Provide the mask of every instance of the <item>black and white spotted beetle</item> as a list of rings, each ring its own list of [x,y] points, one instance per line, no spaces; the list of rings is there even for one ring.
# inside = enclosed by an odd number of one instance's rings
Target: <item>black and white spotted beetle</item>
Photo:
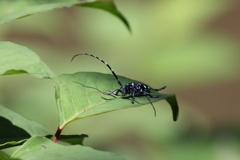
[[[166,88],[166,86],[162,87],[163,88],[155,89],[150,87],[144,84],[136,82],[132,82],[125,85],[122,84],[118,77],[113,70],[109,65],[109,64],[104,61],[98,57],[91,54],[85,53],[81,53],[83,54],[78,54],[74,55],[71,61],[77,56],[82,55],[86,55],[91,56],[99,60],[107,66],[110,70],[116,79],[118,83],[121,87],[122,88],[111,91],[108,93],[101,92],[106,95],[118,95],[118,93],[121,93],[123,99],[130,99],[131,103],[137,102],[135,101],[135,97],[146,96],[147,100],[148,99],[152,106],[154,110],[154,114],[156,117],[156,112],[155,108],[149,98],[158,98],[161,96],[159,95],[151,95],[151,90],[158,91],[162,90]]]

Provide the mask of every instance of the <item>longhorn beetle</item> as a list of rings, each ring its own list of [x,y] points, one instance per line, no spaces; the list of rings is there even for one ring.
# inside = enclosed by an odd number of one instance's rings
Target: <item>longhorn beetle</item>
[[[109,64],[104,61],[98,57],[94,55],[86,53],[81,53],[83,54],[78,54],[74,55],[71,61],[77,56],[82,55],[86,55],[91,56],[97,59],[106,65],[110,70],[116,79],[119,85],[120,85],[120,89],[116,89],[111,91],[108,93],[101,92],[106,95],[118,95],[118,93],[119,93],[123,94],[121,95],[123,99],[129,99],[133,105],[135,101],[135,97],[146,96],[146,97],[152,106],[154,111],[154,115],[156,116],[156,111],[154,106],[149,98],[158,98],[161,96],[159,95],[151,95],[151,90],[158,91],[162,90],[166,88],[166,86],[162,87],[163,88],[155,89],[150,87],[144,84],[137,82],[132,82],[125,85],[122,84],[118,77],[113,70],[109,65]]]

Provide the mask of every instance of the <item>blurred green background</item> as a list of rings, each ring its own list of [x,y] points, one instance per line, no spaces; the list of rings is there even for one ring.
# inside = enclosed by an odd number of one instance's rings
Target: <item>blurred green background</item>
[[[73,73],[80,71],[92,71],[110,73],[107,67],[95,59],[88,57],[80,57],[73,63],[69,62],[74,54],[87,52],[96,55],[108,62],[118,75],[121,75],[144,82],[156,88],[166,85],[168,87],[163,93],[176,93],[179,102],[180,110],[179,120],[173,123],[171,110],[165,100],[154,104],[157,110],[157,117],[153,117],[153,112],[150,105],[109,113],[80,120],[72,123],[65,128],[63,134],[88,134],[89,138],[85,139],[84,144],[100,150],[111,151],[118,153],[130,160],[220,160],[240,160],[240,107],[239,103],[240,71],[239,55],[240,29],[240,1],[220,0],[175,0],[171,1],[161,0],[138,1],[116,0],[116,5],[129,21],[132,29],[132,34],[129,33],[123,23],[113,16],[103,11],[86,8],[72,8],[56,9],[52,11],[40,13],[2,25],[0,29],[0,41],[9,41],[26,46],[37,53],[41,58],[56,74]],[[0,103],[26,117],[42,124],[53,132],[57,129],[58,121],[54,97],[53,81],[36,79],[27,75],[0,77]]]

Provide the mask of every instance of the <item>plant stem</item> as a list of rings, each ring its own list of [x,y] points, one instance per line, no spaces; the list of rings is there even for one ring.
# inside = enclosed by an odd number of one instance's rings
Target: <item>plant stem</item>
[[[56,132],[52,141],[53,142],[57,143],[55,142],[57,142],[60,135],[63,129],[64,128],[58,128]]]

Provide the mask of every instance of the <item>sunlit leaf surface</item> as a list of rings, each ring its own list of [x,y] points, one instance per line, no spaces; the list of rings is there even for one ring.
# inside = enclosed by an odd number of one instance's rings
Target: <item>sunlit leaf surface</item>
[[[127,27],[130,31],[130,27],[127,21],[123,15],[118,11],[115,5],[112,0],[104,1],[83,0],[79,1],[80,0],[67,0],[69,1],[63,0],[24,0],[20,1],[6,0],[1,0],[0,3],[0,24],[4,24],[17,19],[26,17],[33,14],[40,12],[52,10],[57,8],[70,7],[74,5],[78,6],[94,8],[101,9],[106,11],[114,15],[122,21]]]
[[[108,92],[112,90],[120,88],[114,77],[110,74],[106,74],[91,72],[79,72],[74,74],[66,74],[58,76],[58,82],[55,82],[56,96],[56,100],[59,114],[60,122],[60,126],[63,127],[68,123],[76,119],[82,118],[116,110],[127,108],[140,106],[149,103],[148,99],[144,96],[140,97],[136,97],[136,101],[133,105],[128,99],[124,99],[120,96],[113,97],[109,95],[105,95],[100,92]],[[165,99],[169,102],[172,107],[174,120],[177,120],[178,112],[178,107],[176,99],[174,94],[161,94],[155,91],[152,91],[152,95],[162,95],[158,98],[151,98],[151,101],[154,102]],[[130,82],[135,82],[133,80],[120,76],[119,77],[124,85]],[[175,98],[168,99],[173,96]]]
[[[67,160],[65,159],[74,160],[124,160],[124,158],[123,158],[118,155],[114,153],[102,151],[98,151],[93,149],[89,147],[79,145],[67,146],[62,145],[55,143],[54,143],[50,140],[46,138],[38,136],[34,136],[21,146],[12,156],[12,158],[26,159],[43,160],[55,159],[62,160]]]
[[[37,78],[50,78],[54,77],[54,75],[51,71],[41,60],[38,55],[31,50],[26,47],[10,42],[7,42],[4,41],[0,42],[0,75],[10,75],[27,73]]]

